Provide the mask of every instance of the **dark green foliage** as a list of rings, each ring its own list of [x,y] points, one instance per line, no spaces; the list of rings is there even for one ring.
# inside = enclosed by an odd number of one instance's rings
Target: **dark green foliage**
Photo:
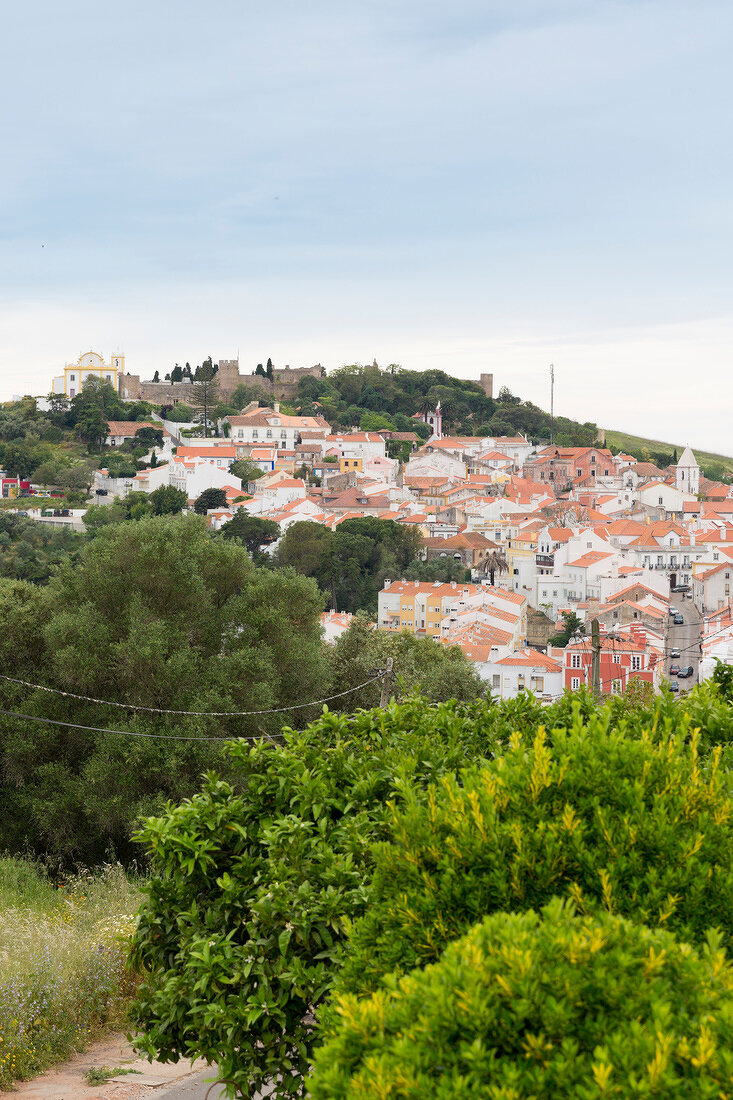
[[[136,430],[134,438],[149,447],[156,445],[159,447],[163,447],[163,433],[162,429],[158,429],[148,426],[144,426]]]
[[[403,571],[417,556],[420,546],[420,535],[413,529],[389,520],[367,517],[342,521],[334,531],[307,520],[290,525],[278,548],[277,559],[281,565],[291,565],[306,576],[312,576],[331,599],[331,606],[343,611],[376,610],[378,593],[387,577],[401,576]]]
[[[438,963],[387,984],[387,989],[361,1001],[353,997],[340,998],[333,1011],[331,1035],[317,1054],[308,1093],[314,1100],[356,1100],[365,1097],[397,1097],[415,1100],[456,1100],[460,1097],[491,1097],[518,1100],[600,1100],[606,1097],[661,1097],[670,1100],[715,1100],[728,1095],[733,1075],[733,971],[715,936],[697,953],[664,931],[649,929],[604,913],[590,917],[575,916],[572,906],[555,899],[540,914],[499,913],[487,918],[447,949]]]
[[[186,711],[244,711],[274,708],[328,695],[330,673],[318,622],[323,600],[313,582],[288,572],[255,570],[246,551],[234,542],[210,536],[198,517],[145,517],[138,522],[109,525],[87,544],[78,562],[66,561],[44,589],[0,581],[0,652],[4,674],[113,702]],[[0,849],[22,850],[27,845],[60,861],[99,862],[111,846],[124,859],[132,858],[130,834],[140,814],[160,811],[167,798],[181,799],[195,789],[202,771],[220,759],[220,743],[134,739],[0,717]],[[282,715],[208,719],[151,713],[95,704],[2,682],[3,706],[26,714],[134,733],[212,738],[277,733],[285,720]]]
[[[66,527],[54,527],[4,511],[0,513],[0,575],[5,578],[13,578],[45,585],[61,563],[67,560],[76,561],[85,542],[84,535],[75,532]]]
[[[230,467],[230,472],[241,480],[243,484],[243,488],[246,488],[247,482],[256,480],[264,475],[264,471],[255,462],[245,458],[246,459],[236,460]]]
[[[406,580],[417,580],[423,582],[447,582],[451,581],[470,582],[471,578],[471,570],[463,565],[461,561],[447,557],[436,557],[429,560],[416,559],[405,568],[402,574]]]
[[[211,509],[227,507],[227,499],[225,491],[219,488],[210,488],[203,491],[194,503],[194,511],[199,515],[205,515]]]
[[[253,557],[257,556],[263,547],[270,544],[280,537],[280,527],[276,522],[252,516],[240,509],[236,513],[232,519],[222,526],[220,533],[225,538],[233,538],[242,543]]]
[[[396,673],[392,687],[393,696],[400,701],[411,693],[418,692],[431,702],[440,702],[455,698],[464,701],[476,700],[484,695],[486,686],[477,673],[473,664],[466,659],[461,649],[439,645],[431,638],[419,638],[407,631],[392,633],[377,630],[365,615],[357,615],[346,632],[338,639],[333,649],[333,692],[345,691],[369,679],[375,669],[384,668],[389,657],[393,658]],[[375,706],[379,699],[380,687],[378,683],[364,688],[346,700],[347,708]]]
[[[677,711],[676,731],[653,742],[647,734],[633,741],[623,727],[611,729],[613,711],[607,707],[584,724],[578,720],[571,730],[553,729],[551,748],[540,732],[531,745],[517,734],[508,748],[491,764],[439,782],[426,808],[424,799],[408,799],[393,821],[393,841],[379,849],[369,912],[355,928],[342,980],[343,988],[357,992],[375,988],[392,969],[403,972],[437,959],[445,946],[489,912],[542,907],[554,895],[568,895],[584,910],[603,908],[651,925],[661,924],[692,942],[701,942],[708,927],[719,926],[728,942],[733,934],[733,870],[730,859],[733,825],[728,779],[715,762],[706,768],[684,741],[689,722]]]
[[[252,1095],[273,1075],[283,1073],[282,1094],[296,1094],[301,1082],[289,1073],[307,1071],[314,1034],[306,1015],[323,1000],[331,985],[340,946],[350,921],[365,910],[372,841],[385,835],[388,799],[401,800],[407,788],[421,790],[434,778],[459,767],[465,758],[484,759],[494,750],[494,735],[485,720],[485,704],[467,708],[450,702],[434,709],[417,700],[348,717],[326,714],[302,734],[288,733],[284,747],[238,744],[226,748],[235,773],[234,787],[210,775],[200,795],[147,824],[141,836],[155,871],[135,939],[134,958],[145,976],[133,1019],[146,1032],[140,1047],[168,1061],[188,1053],[217,1063],[221,1076],[235,1081]]]
[[[177,515],[187,506],[187,496],[185,491],[176,489],[171,485],[158,487],[149,494],[149,502],[152,515]]]
[[[176,423],[188,423],[193,421],[194,411],[190,405],[180,402],[169,408],[166,413],[166,419]]]
[[[325,378],[304,378],[299,382],[298,391],[302,412],[308,414],[321,412],[335,428],[361,427],[365,430],[377,430],[382,427],[403,431],[411,430],[425,439],[430,431],[425,424],[411,419],[416,412],[433,409],[440,400],[446,426],[451,431],[459,427],[464,434],[479,434],[479,429],[489,427],[484,434],[509,435],[524,432],[532,439],[550,440],[550,415],[532,403],[523,401],[505,389],[497,401],[487,397],[479,383],[456,378],[441,371],[413,372],[395,366],[381,369],[375,364],[369,366],[351,365],[332,372]],[[558,416],[555,420],[556,440],[563,445],[590,446],[596,441],[597,429],[594,424],[583,424]]]

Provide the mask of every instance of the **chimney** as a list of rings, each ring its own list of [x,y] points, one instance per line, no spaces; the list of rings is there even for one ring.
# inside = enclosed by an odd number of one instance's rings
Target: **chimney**
[[[280,405],[278,401],[274,402],[274,412],[279,414],[280,410]]]

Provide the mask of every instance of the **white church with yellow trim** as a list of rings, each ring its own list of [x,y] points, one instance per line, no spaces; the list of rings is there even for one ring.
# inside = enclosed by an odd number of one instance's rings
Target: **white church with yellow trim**
[[[84,382],[91,376],[105,382],[109,382],[119,393],[119,382],[124,370],[124,356],[119,354],[111,357],[110,362],[106,363],[101,355],[93,351],[89,351],[80,356],[76,363],[64,365],[64,374],[53,378],[53,393],[72,398],[81,392]]]

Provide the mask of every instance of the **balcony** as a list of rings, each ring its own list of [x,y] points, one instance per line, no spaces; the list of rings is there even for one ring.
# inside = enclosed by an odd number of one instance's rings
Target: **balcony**
[[[554,554],[549,554],[537,553],[535,556],[535,562],[538,567],[550,568],[554,568]]]

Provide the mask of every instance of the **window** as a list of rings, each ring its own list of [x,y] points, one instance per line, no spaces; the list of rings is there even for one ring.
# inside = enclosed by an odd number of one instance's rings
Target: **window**
[[[580,681],[579,677],[571,677],[571,690],[578,690],[580,686]]]
[[[633,671],[637,671],[641,670],[641,655],[632,655],[631,666]]]
[[[609,471],[608,469],[604,469],[604,476],[609,476]]]
[[[659,505],[663,505],[663,498],[664,497],[660,496],[658,498],[658,503]],[[672,545],[671,541],[670,544],[671,545]]]
[[[541,694],[544,690],[544,677],[540,676],[532,676],[530,684],[532,692],[536,694]]]
[[[266,434],[266,438],[272,438],[272,433],[271,429],[267,429]]]
[[[571,654],[571,668],[581,668],[581,654]]]
[[[614,664],[620,664],[621,660],[620,655],[616,654],[614,654],[612,659]]]
[[[514,568],[513,571],[513,575],[518,575],[519,573],[519,572],[518,568]]]
[[[578,468],[577,471],[577,475],[581,477],[583,472],[582,469]]]
[[[591,542],[587,542],[586,545],[587,549],[592,549],[593,543]]]
[[[717,552],[713,554],[713,559],[714,561],[718,561],[719,559],[719,555]]]
[[[257,429],[253,429],[252,434],[253,439],[257,439],[258,437],[258,431]]]
[[[495,690],[500,689],[500,675],[496,674],[492,674],[492,689]]]
[[[615,694],[621,694],[621,681],[617,680],[613,680],[611,683],[612,693]]]
[[[590,460],[592,464],[595,464],[596,462],[596,456],[592,454]]]

